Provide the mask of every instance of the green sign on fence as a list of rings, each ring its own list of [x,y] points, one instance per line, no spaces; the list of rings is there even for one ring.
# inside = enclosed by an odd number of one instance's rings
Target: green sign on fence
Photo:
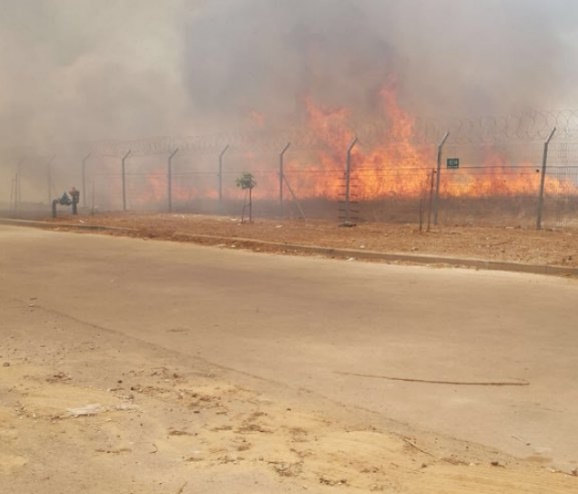
[[[459,169],[460,162],[459,158],[450,158],[448,159],[447,160],[447,168],[450,169]]]

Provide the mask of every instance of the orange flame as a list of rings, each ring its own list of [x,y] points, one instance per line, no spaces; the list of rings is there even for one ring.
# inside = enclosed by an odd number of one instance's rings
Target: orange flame
[[[369,200],[390,196],[404,196],[409,197],[422,195],[424,187],[424,177],[427,173],[424,169],[432,159],[431,150],[419,149],[411,143],[414,133],[414,120],[400,108],[393,88],[382,89],[381,96],[384,110],[389,122],[388,135],[382,136],[381,142],[376,144],[367,152],[362,146],[355,147],[352,152],[352,164],[351,181],[354,195],[360,200]],[[307,197],[322,197],[336,200],[343,196],[345,152],[350,145],[355,135],[349,124],[350,112],[346,109],[322,109],[308,99],[307,104],[310,130],[323,145],[323,150],[316,155],[314,164],[306,167],[307,174],[300,173],[299,191],[305,189]],[[302,163],[293,161],[289,170],[295,173],[303,169]]]
[[[361,143],[353,149],[351,159],[351,174],[352,196],[357,200],[366,201],[389,197],[412,198],[422,197],[431,185],[432,170],[436,163],[435,146],[421,147],[416,145],[415,119],[400,106],[395,86],[390,84],[380,91],[382,117],[387,124],[387,129],[375,142]],[[324,108],[315,104],[311,99],[305,99],[308,121],[308,131],[320,145],[318,149],[309,152],[307,156],[290,158],[285,168],[287,179],[300,199],[323,198],[333,200],[343,199],[344,194],[346,151],[355,137],[351,111],[345,108]],[[532,163],[524,162],[512,165],[504,155],[494,150],[475,160],[464,161],[460,170],[442,170],[440,194],[447,197],[481,197],[527,195],[537,195],[540,177]],[[271,163],[263,163],[255,153],[245,153],[245,170],[270,170],[256,177],[259,184],[255,190],[255,198],[275,200],[278,196],[279,179],[276,167],[271,169]],[[186,201],[192,198],[217,198],[216,178],[213,186],[195,187],[173,186],[173,200]],[[546,191],[550,193],[578,194],[578,187],[573,182],[546,177]],[[149,200],[163,201],[167,193],[166,179],[154,174],[149,177]],[[252,127],[264,127],[265,116],[253,110],[249,116]],[[225,184],[225,197],[241,198],[241,194],[233,183]]]

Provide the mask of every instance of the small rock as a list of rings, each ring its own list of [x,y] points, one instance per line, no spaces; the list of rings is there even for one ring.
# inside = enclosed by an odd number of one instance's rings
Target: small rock
[[[3,365],[3,367],[10,367],[11,364],[8,362],[4,362]]]

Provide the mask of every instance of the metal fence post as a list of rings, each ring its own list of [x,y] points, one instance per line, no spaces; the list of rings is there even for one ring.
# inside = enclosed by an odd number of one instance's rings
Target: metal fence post
[[[53,155],[47,163],[47,174],[48,196],[48,205],[50,206],[52,202],[53,198],[52,197],[52,164],[55,158]]]
[[[219,162],[218,177],[219,185],[218,183],[219,197],[219,207],[222,211],[223,195],[223,160],[225,155],[231,146],[227,145],[222,151],[219,156]]]
[[[436,170],[432,168],[431,173],[429,196],[428,217],[427,232],[430,232],[431,228],[432,203],[433,202],[434,180],[436,172]]]
[[[349,147],[347,151],[346,171],[345,204],[345,220],[344,225],[348,226],[351,225],[350,199],[351,177],[351,162],[352,152],[358,141],[356,136]]]
[[[131,150],[130,150],[123,156],[122,161],[122,193],[123,207],[123,211],[127,211],[126,194],[126,161],[131,154]]]
[[[173,159],[179,151],[179,148],[176,148],[170,155],[168,159],[167,179],[168,207],[168,212],[171,213],[172,211],[172,161]]]
[[[437,159],[437,169],[435,193],[434,210],[434,225],[438,226],[439,206],[440,184],[442,157],[443,148],[450,134],[451,133],[447,132],[446,133],[442,140],[438,146]]]
[[[22,173],[21,171],[24,158],[21,158],[18,163],[17,167],[17,171],[15,179],[15,194],[14,213],[15,217],[19,217],[19,211],[21,200],[21,177]]]
[[[92,155],[92,153],[90,153],[84,157],[82,163],[82,191],[83,203],[83,207],[86,208],[86,198],[87,194],[86,183],[86,164]]]
[[[542,227],[542,221],[544,201],[545,180],[546,178],[548,155],[549,145],[557,129],[554,128],[548,138],[544,145],[543,159],[542,164],[540,184],[539,195],[538,207],[537,218],[537,228],[539,231]]]
[[[291,142],[289,142],[282,151],[280,155],[279,162],[279,190],[280,212],[280,216],[284,216],[284,194],[283,196],[284,188],[284,181],[285,177],[284,172],[284,158],[285,154],[289,149],[291,145]]]
[[[10,216],[16,217],[16,205],[17,201],[16,197],[17,191],[16,193],[17,185],[17,179],[18,175],[16,174],[13,178],[11,182],[10,201]]]

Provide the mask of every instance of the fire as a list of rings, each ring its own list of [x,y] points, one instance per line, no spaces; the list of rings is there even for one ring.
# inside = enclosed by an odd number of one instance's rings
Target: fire
[[[417,146],[415,119],[400,105],[395,85],[387,85],[379,92],[382,121],[386,123],[382,134],[364,143],[363,135],[352,151],[351,168],[351,197],[361,202],[387,198],[423,198],[431,188],[433,170],[436,165],[436,145]],[[288,152],[285,168],[286,178],[300,200],[311,199],[343,200],[344,196],[346,152],[356,135],[351,109],[343,108],[323,108],[310,99],[304,101],[307,117],[307,130],[319,145],[305,154]],[[536,196],[539,188],[540,174],[536,172],[536,165],[528,162],[514,163],[502,152],[492,148],[483,152],[479,148],[477,157],[462,159],[460,170],[447,170],[443,166],[440,180],[442,197],[499,197],[520,195]],[[267,163],[256,151],[245,151],[242,160],[245,170],[255,172],[258,185],[255,191],[255,199],[277,200],[279,194],[279,176],[275,162],[269,156]],[[210,184],[190,186],[173,183],[173,200],[186,202],[194,198],[217,199],[217,183],[216,176]],[[167,197],[167,180],[160,172],[149,177],[149,200],[161,202]],[[546,193],[578,193],[578,189],[574,183],[546,177]],[[242,196],[230,175],[223,185],[225,198],[238,199]],[[254,110],[248,117],[251,128],[264,128],[266,116]]]
[[[393,88],[387,87],[380,92],[384,114],[389,124],[387,134],[382,136],[378,143],[366,150],[362,143],[353,149],[351,179],[353,196],[359,200],[371,200],[389,196],[417,197],[423,194],[425,184],[424,177],[433,158],[431,150],[419,148],[412,144],[414,133],[414,121],[399,105]],[[324,146],[314,158],[314,162],[304,169],[309,173],[298,173],[304,168],[301,162],[291,162],[290,170],[300,176],[299,191],[305,189],[307,197],[338,199],[343,198],[344,168],[347,149],[352,142],[355,135],[350,125],[350,112],[346,109],[322,109],[309,100],[307,104],[310,130]]]
[[[436,164],[436,146],[420,147],[415,144],[415,119],[401,107],[394,86],[390,85],[380,91],[383,119],[388,123],[387,129],[377,142],[367,148],[362,145],[354,148],[352,155],[352,193],[356,199],[367,201],[390,197],[415,198],[423,196],[431,184],[432,171]],[[350,111],[346,109],[322,109],[308,99],[309,130],[323,143],[323,150],[318,152],[307,166],[298,161],[291,162],[290,170],[299,178],[296,186],[302,197],[314,198],[343,199],[345,152],[355,135],[350,124]],[[442,169],[440,193],[447,197],[481,197],[527,195],[537,195],[540,176],[532,163],[523,162],[512,165],[504,154],[492,149],[474,161],[464,162],[461,169],[454,171]],[[546,193],[578,193],[578,188],[574,183],[547,176]]]
[[[489,152],[483,159],[483,167],[475,168],[464,173],[449,170],[444,173],[440,193],[445,196],[454,197],[483,197],[521,195],[535,195],[538,189],[540,177],[530,163],[524,163],[517,167],[510,166],[505,156],[494,152]]]

